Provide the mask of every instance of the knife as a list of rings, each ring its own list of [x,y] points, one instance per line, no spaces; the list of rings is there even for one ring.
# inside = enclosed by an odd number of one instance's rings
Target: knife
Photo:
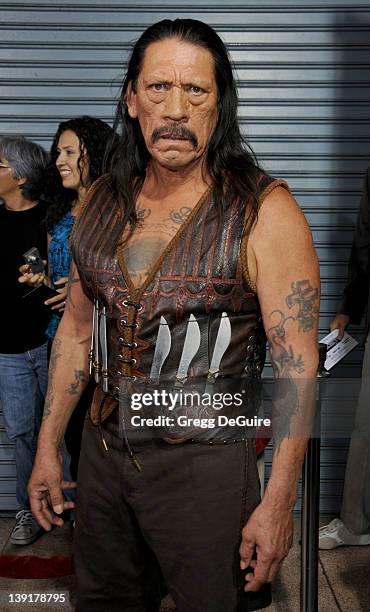
[[[218,375],[221,361],[230,343],[231,337],[231,327],[230,320],[226,312],[222,312],[221,318],[210,366],[207,377],[207,382],[203,393],[212,395],[214,391],[214,387],[213,386]]]
[[[94,378],[96,383],[99,383],[100,379],[101,364],[99,360],[100,356],[99,355],[99,304],[97,300],[94,313],[95,318],[94,325],[94,341],[95,353],[94,358],[95,356],[94,367]]]
[[[231,327],[230,320],[226,312],[223,312],[221,316],[220,322],[215,344],[212,358],[208,373],[208,379],[214,379],[218,374],[221,361],[230,343],[231,339]]]
[[[106,309],[104,305],[101,312],[99,326],[99,332],[100,342],[102,361],[102,388],[104,392],[108,393],[108,355],[107,340],[106,317]]]
[[[95,312],[96,304],[94,300],[93,310],[92,323],[92,329],[90,345],[90,349],[88,358],[89,366],[89,376],[91,376],[93,371],[93,367],[95,359],[95,352],[94,348],[95,336]]]
[[[165,318],[161,315],[158,333],[155,346],[155,350],[154,354],[151,368],[150,373],[150,380],[156,382],[159,380],[160,375],[162,367],[170,351],[171,345],[171,336],[170,332],[169,327]]]
[[[199,326],[196,319],[193,314],[190,314],[183,348],[181,357],[176,377],[177,383],[182,383],[186,380],[191,362],[198,351],[200,346],[201,338]]]

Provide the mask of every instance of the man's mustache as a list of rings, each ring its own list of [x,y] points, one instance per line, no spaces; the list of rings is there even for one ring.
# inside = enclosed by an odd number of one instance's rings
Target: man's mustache
[[[154,129],[151,138],[152,145],[153,144],[162,137],[166,137],[176,139],[180,138],[189,140],[195,149],[198,145],[198,140],[196,135],[191,131],[182,125],[172,124],[173,125],[159,127]]]

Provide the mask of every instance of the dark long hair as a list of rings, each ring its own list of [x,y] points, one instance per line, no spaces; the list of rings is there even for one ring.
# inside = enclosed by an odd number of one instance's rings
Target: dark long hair
[[[82,116],[65,121],[59,124],[58,128],[53,140],[50,153],[51,160],[44,177],[44,186],[42,198],[51,203],[47,210],[46,225],[48,230],[52,229],[61,218],[70,210],[77,195],[76,191],[64,188],[60,174],[55,165],[58,155],[57,147],[59,139],[62,133],[69,130],[75,133],[79,140],[80,154],[78,160],[78,165],[81,179],[83,182],[81,162],[85,155],[88,159],[88,178],[84,186],[88,188],[93,182],[103,174],[105,154],[108,143],[114,139],[114,133],[111,127],[100,119],[88,116]],[[114,148],[112,143],[110,150]]]
[[[238,101],[236,84],[233,75],[231,61],[224,43],[212,28],[203,22],[191,19],[166,19],[151,26],[144,32],[134,46],[128,65],[128,69],[123,83],[115,115],[114,130],[121,135],[116,149],[111,156],[111,162],[108,167],[116,197],[124,212],[124,224],[130,223],[132,231],[136,224],[135,202],[144,181],[149,156],[138,120],[129,116],[126,101],[127,90],[130,81],[134,92],[143,63],[145,52],[150,44],[169,38],[175,38],[198,46],[208,50],[213,57],[218,95],[218,123],[208,143],[206,153],[206,168],[212,180],[216,205],[221,219],[226,208],[237,203],[239,210],[251,203],[251,213],[248,220],[253,223],[257,215],[258,206],[257,193],[257,180],[259,169],[254,154],[241,135],[237,119],[237,109]]]

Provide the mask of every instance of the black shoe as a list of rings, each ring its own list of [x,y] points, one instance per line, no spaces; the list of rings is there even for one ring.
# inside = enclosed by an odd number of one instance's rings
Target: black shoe
[[[40,537],[44,532],[43,528],[40,527],[31,511],[27,510],[20,510],[16,515],[16,523],[12,531],[10,538],[10,542],[14,545],[27,545],[32,543]]]

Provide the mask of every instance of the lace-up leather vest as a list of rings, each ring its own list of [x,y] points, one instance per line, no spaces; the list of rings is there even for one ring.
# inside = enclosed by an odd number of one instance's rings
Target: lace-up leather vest
[[[250,283],[246,266],[246,253],[242,256],[243,247],[247,237],[243,235],[245,223],[244,215],[234,210],[226,211],[222,226],[218,228],[215,204],[209,192],[198,203],[149,273],[143,286],[136,289],[132,283],[124,261],[122,245],[122,214],[111,190],[107,176],[99,178],[88,194],[88,200],[75,227],[71,242],[72,253],[78,268],[83,289],[92,301],[97,300],[106,310],[108,354],[108,393],[104,393],[100,386],[96,391],[90,415],[95,424],[105,419],[116,407],[122,380],[148,381],[151,372],[160,323],[166,321],[170,334],[170,349],[162,366],[158,383],[165,381],[173,384],[177,378],[190,318],[198,324],[199,347],[189,366],[187,374],[188,379],[207,380],[222,315],[228,317],[231,331],[229,342],[218,367],[218,379],[259,379],[264,364],[266,340],[257,296]],[[260,182],[260,202],[278,185],[286,186],[284,182],[262,175]],[[164,432],[163,437],[182,437],[178,431]]]

